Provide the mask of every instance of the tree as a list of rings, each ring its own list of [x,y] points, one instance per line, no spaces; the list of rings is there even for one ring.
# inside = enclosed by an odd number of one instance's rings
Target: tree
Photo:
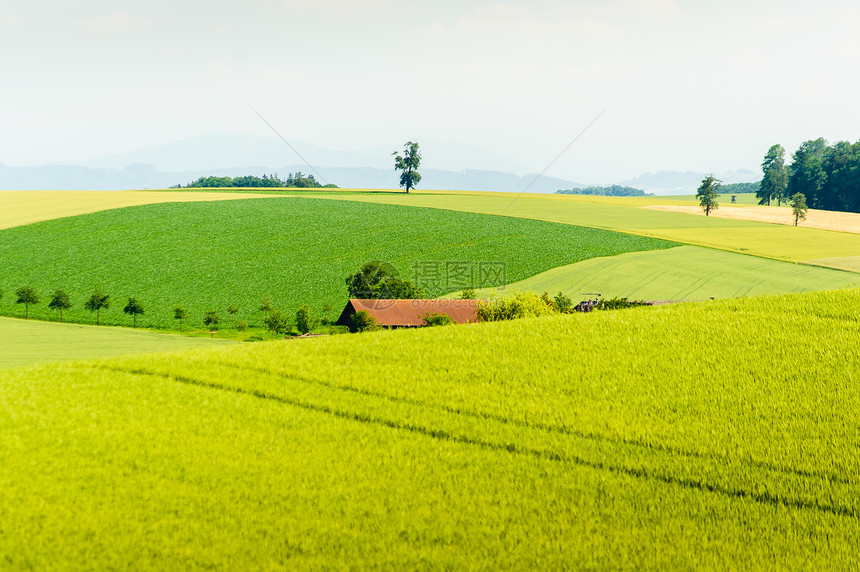
[[[760,205],[770,205],[772,199],[777,199],[779,205],[786,197],[786,192],[789,177],[788,170],[785,165],[785,150],[781,145],[777,144],[772,146],[767,153],[762,164],[763,177],[759,189],[756,193]]]
[[[795,220],[795,226],[798,226],[798,221],[806,219],[807,210],[806,197],[801,193],[795,193],[790,200],[790,205],[792,209]]]
[[[860,212],[860,142],[852,144],[841,140],[831,147],[828,147],[825,153],[824,168],[827,178],[822,189],[823,199],[818,208],[854,212]]]
[[[555,305],[558,312],[563,313],[572,313],[574,310],[574,305],[572,299],[560,291],[553,299]]]
[[[234,315],[238,312],[238,308],[234,305],[232,304],[228,306],[227,311],[231,318],[231,325],[232,329],[235,329],[235,320]]]
[[[25,305],[25,319],[28,319],[29,315],[29,306],[34,305],[39,303],[39,297],[36,290],[30,286],[23,286],[16,291],[16,297],[17,295],[16,303]]]
[[[700,206],[708,217],[711,210],[716,210],[719,206],[716,199],[720,196],[717,192],[722,181],[709,174],[702,182],[697,191],[696,197],[699,199]]]
[[[85,304],[84,307],[89,311],[97,313],[97,325],[100,325],[100,313],[101,309],[108,309],[110,305],[110,296],[103,294],[97,287]]]
[[[188,313],[186,309],[181,305],[177,305],[174,309],[174,319],[178,320],[180,325],[180,332],[184,331],[183,330],[183,320],[187,319]]]
[[[827,180],[827,174],[824,168],[824,159],[827,146],[826,141],[822,138],[803,142],[794,154],[788,186],[788,193],[792,196],[797,193],[803,194],[812,208],[828,208],[822,191]]]
[[[290,328],[290,324],[287,318],[277,309],[272,309],[267,315],[265,319],[265,323],[267,330],[273,333],[273,335],[284,335]]]
[[[209,328],[210,336],[214,336],[214,332],[218,329],[217,327],[220,322],[220,319],[216,311],[212,310],[205,313],[203,321],[205,325]]]
[[[48,307],[53,310],[59,310],[61,324],[63,321],[63,311],[70,308],[71,304],[67,293],[59,289],[54,291],[49,302]]]
[[[270,312],[274,310],[272,303],[271,296],[265,296],[261,301],[261,305],[258,310],[262,312],[267,316]]]
[[[366,263],[355,273],[346,278],[346,284],[348,288],[350,298],[359,299],[410,299],[424,297],[425,293],[408,280],[401,279],[396,269],[390,263],[378,261],[372,261]]]
[[[405,187],[407,195],[411,189],[415,188],[421,179],[421,175],[417,172],[421,159],[418,143],[410,141],[404,145],[404,152],[402,157],[398,151],[392,154],[395,158],[395,169],[402,171],[400,178],[400,186]]]
[[[133,317],[133,328],[137,329],[136,328],[136,319],[138,315],[144,314],[144,310],[143,306],[137,299],[133,297],[129,297],[127,305],[124,307],[123,312]]]
[[[318,326],[318,321],[310,309],[307,305],[304,305],[298,309],[296,315],[296,327],[301,334],[305,334],[308,333]]]

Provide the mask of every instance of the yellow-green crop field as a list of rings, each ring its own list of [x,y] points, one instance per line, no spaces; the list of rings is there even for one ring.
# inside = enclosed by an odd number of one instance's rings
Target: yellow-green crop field
[[[503,289],[488,288],[476,291],[479,297],[490,297],[510,294],[516,292],[556,293],[561,292],[575,300],[587,298],[583,293],[600,293],[604,298],[624,297],[634,300],[698,300],[837,289],[860,285],[860,274],[827,268],[788,263],[765,258],[694,246],[681,246],[662,250],[620,254],[615,256],[594,258],[552,269],[523,280],[509,284]]]
[[[127,354],[153,353],[218,345],[229,343],[222,340],[173,335],[125,328],[107,327],[16,319],[0,317],[0,339],[4,340],[0,348],[0,370],[13,367],[61,361],[103,358]]]
[[[675,197],[670,200],[662,197],[638,197],[628,198],[525,194],[518,196],[509,193],[424,191],[407,195],[400,193],[336,194],[324,195],[330,199],[378,202],[419,206],[528,218],[625,232],[695,245],[795,262],[813,261],[817,264],[856,271],[860,254],[860,234],[855,234],[773,224],[650,210],[638,207],[659,204],[689,205],[690,201]]]
[[[860,290],[844,290],[626,310],[519,321],[317,338],[8,370],[0,377],[0,561],[5,569],[132,569],[141,570],[363,568],[843,569],[860,567],[856,541],[860,532],[860,388],[859,384]]]
[[[55,219],[133,206],[164,203],[235,200],[253,198],[263,198],[267,195],[252,193],[193,192],[175,191],[1,191],[0,196],[0,230]]]

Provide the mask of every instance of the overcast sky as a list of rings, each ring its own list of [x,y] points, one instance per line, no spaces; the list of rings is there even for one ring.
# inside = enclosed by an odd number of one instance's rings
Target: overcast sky
[[[831,140],[860,140],[860,32],[860,2],[627,0],[599,1],[437,0],[431,3],[396,0],[248,0],[233,2],[171,0],[7,1],[0,11],[0,164],[21,165],[80,161],[216,131],[273,135],[252,109],[259,111],[287,139],[347,150],[387,145],[397,150],[407,139],[457,141],[493,150],[534,172],[542,171],[602,110],[607,110],[547,173],[583,182],[611,183],[654,170],[722,171],[743,168],[756,170],[769,145],[780,142],[791,152],[801,141],[821,136]]]

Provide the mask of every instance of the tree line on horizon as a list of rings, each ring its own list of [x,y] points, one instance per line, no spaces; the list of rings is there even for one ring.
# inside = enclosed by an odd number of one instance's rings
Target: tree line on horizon
[[[860,141],[853,143],[842,141],[830,145],[822,138],[803,142],[793,155],[791,165],[785,165],[785,149],[779,144],[773,145],[768,151],[762,163],[763,178],[756,194],[760,205],[769,205],[775,200],[778,206],[798,194],[804,195],[809,208],[845,212],[860,212]]]
[[[589,195],[594,196],[613,196],[617,197],[628,196],[650,196],[654,193],[647,193],[643,190],[635,188],[618,185],[612,185],[607,187],[596,186],[592,186],[581,188],[575,188],[564,190],[557,190],[555,194]]]
[[[277,173],[260,177],[248,175],[233,178],[228,176],[220,177],[215,176],[201,177],[195,181],[184,186],[178,185],[171,188],[292,188],[339,188],[333,184],[323,185],[315,179],[314,175],[310,174],[306,175],[300,172],[290,173],[286,179],[280,179]]]

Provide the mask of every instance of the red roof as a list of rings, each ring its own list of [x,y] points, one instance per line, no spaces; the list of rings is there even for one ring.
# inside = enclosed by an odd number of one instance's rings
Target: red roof
[[[423,319],[425,315],[438,313],[448,315],[454,322],[462,324],[477,321],[477,308],[478,300],[470,299],[466,300],[456,299],[350,299],[337,322],[340,325],[347,325],[350,317],[358,311],[366,311],[375,318],[378,325],[391,327],[418,326],[426,325]]]

